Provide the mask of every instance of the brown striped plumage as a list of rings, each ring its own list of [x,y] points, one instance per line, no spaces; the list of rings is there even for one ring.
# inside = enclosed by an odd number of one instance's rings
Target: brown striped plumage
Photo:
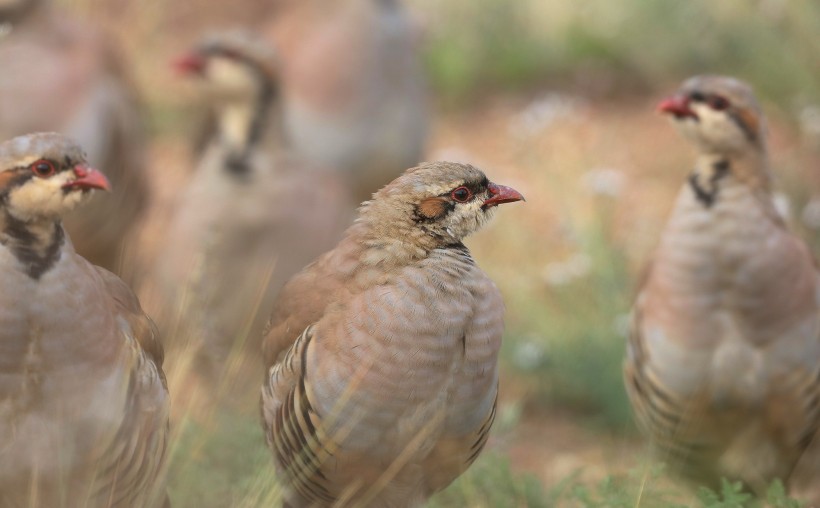
[[[87,199],[92,188],[108,188],[107,179],[85,165],[85,158],[77,145],[58,134],[35,134],[0,143],[0,367],[0,506],[12,508],[107,507],[155,507],[165,502],[163,471],[168,435],[168,393],[162,368],[162,349],[153,323],[143,312],[134,293],[119,277],[86,261],[74,252],[70,239],[62,231],[59,217]]]
[[[103,169],[112,183],[112,192],[94,196],[87,205],[67,218],[64,225],[75,243],[78,253],[93,263],[118,273],[131,275],[133,259],[126,258],[125,245],[147,206],[150,191],[144,165],[146,149],[138,99],[123,56],[114,40],[93,24],[76,19],[50,0],[18,0],[0,8],[0,24],[10,23],[0,38],[0,65],[4,70],[0,85],[0,140],[37,131],[59,131],[79,141],[86,151],[90,164]]]
[[[521,199],[517,191],[490,183],[477,168],[453,163],[428,163],[407,171],[362,207],[359,218],[338,246],[294,277],[280,293],[264,344],[268,376],[263,386],[262,413],[268,442],[287,491],[286,502],[293,506],[415,506],[449,484],[475,460],[484,445],[495,414],[498,381],[497,358],[503,325],[503,305],[497,288],[477,266],[460,240],[481,227],[489,218],[495,205]],[[445,211],[431,216],[422,201],[433,198],[443,200]]]
[[[820,287],[815,265],[805,244],[788,231],[772,203],[762,114],[748,86],[731,78],[708,76],[687,80],[677,95],[661,103],[661,110],[674,116],[683,133],[694,142],[700,151],[694,170],[679,195],[634,307],[632,331],[624,368],[626,386],[639,426],[648,434],[661,459],[695,482],[716,486],[721,476],[740,481],[759,493],[775,478],[786,480],[820,424]]]

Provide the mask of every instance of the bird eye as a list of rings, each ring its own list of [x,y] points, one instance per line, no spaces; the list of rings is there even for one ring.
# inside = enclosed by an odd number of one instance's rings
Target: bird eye
[[[53,163],[49,161],[45,160],[39,160],[35,162],[30,166],[33,173],[37,176],[42,178],[46,178],[54,175],[56,171]]]
[[[450,193],[453,199],[459,202],[467,202],[472,196],[472,192],[466,187],[462,186],[455,189]]]
[[[724,98],[720,96],[715,95],[708,98],[708,103],[711,108],[715,110],[726,110],[729,106],[729,101]]]
[[[220,48],[217,52],[219,56],[233,60],[237,60],[241,59],[240,54],[236,51],[232,49],[226,48]]]
[[[690,94],[690,100],[694,101],[695,102],[702,102],[706,100],[706,97],[700,92],[694,92]]]

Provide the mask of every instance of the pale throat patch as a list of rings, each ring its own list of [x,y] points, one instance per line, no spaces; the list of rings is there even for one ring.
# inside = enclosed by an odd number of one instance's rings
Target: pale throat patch
[[[487,210],[482,210],[484,199],[478,197],[468,203],[458,203],[455,208],[443,221],[444,231],[455,241],[460,241],[471,234],[477,231],[493,217],[495,211],[495,207]]]
[[[224,139],[232,148],[239,149],[243,149],[248,143],[254,111],[251,104],[232,104],[225,107],[220,119],[220,125]]]
[[[212,57],[208,65],[206,78],[210,82],[209,86],[222,102],[219,121],[224,140],[232,147],[238,149],[244,148],[247,144],[254,115],[255,100],[258,93],[260,85],[257,78],[249,69],[242,65],[224,58]]]
[[[684,135],[699,145],[708,149],[739,150],[744,149],[748,143],[746,136],[739,126],[729,116],[728,111],[715,111],[705,104],[693,103],[690,108],[698,115],[699,120],[687,118],[677,122]]]
[[[56,218],[73,209],[90,193],[86,191],[73,190],[66,193],[62,188],[64,184],[75,179],[73,172],[65,171],[47,179],[35,177],[10,192],[8,198],[8,209],[11,214],[18,219],[26,222],[42,218]]]

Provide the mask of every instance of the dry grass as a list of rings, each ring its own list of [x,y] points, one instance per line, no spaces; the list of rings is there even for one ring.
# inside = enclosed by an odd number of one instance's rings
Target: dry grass
[[[477,163],[495,180],[523,191],[528,202],[503,207],[492,225],[467,241],[479,263],[500,286],[508,307],[501,417],[487,452],[467,479],[455,485],[436,506],[528,506],[554,489],[565,488],[563,496],[581,495],[565,484],[595,485],[611,475],[643,470],[640,440],[634,437],[619,380],[623,338],[619,333],[620,319],[628,310],[638,272],[651,251],[665,216],[691,162],[691,152],[665,120],[653,112],[654,97],[634,102],[590,103],[579,97],[547,95],[548,99],[497,98],[468,111],[438,116],[430,150],[431,158],[461,158]],[[277,498],[271,463],[258,422],[255,385],[261,377],[231,377],[214,387],[187,374],[186,351],[168,352],[169,381],[174,392],[176,444],[173,450],[170,485],[175,506],[261,506],[261,499]],[[799,137],[788,122],[774,121],[772,151],[785,187],[817,188],[809,169],[816,166],[817,154],[793,141]],[[148,247],[159,235],[177,184],[158,176],[159,200],[148,224],[143,244]],[[171,167],[180,175],[190,163],[178,142],[157,141],[153,169],[164,176]],[[479,487],[487,476],[510,488],[501,493],[521,501],[514,505],[487,501]],[[563,113],[546,123],[522,120],[535,109],[548,118],[546,105],[553,104]],[[246,393],[231,403],[213,406],[223,393]]]
[[[449,21],[461,16],[481,27],[483,12],[462,1],[419,1],[413,5],[427,17],[434,43],[433,74],[444,95],[472,91],[489,71],[491,89],[468,107],[437,115],[428,158],[465,159],[480,165],[494,181],[515,187],[527,197],[527,203],[504,206],[493,224],[468,242],[476,260],[500,286],[507,305],[507,330],[503,354],[502,409],[486,454],[469,474],[438,500],[436,506],[535,506],[554,503],[592,507],[576,485],[597,485],[611,474],[639,471],[624,492],[638,505],[633,487],[655,479],[642,464],[640,440],[634,435],[620,382],[623,322],[640,272],[656,240],[674,196],[692,162],[692,152],[653,109],[660,90],[669,89],[698,65],[686,49],[689,36],[678,39],[680,52],[666,68],[658,61],[674,52],[674,39],[654,48],[640,48],[641,38],[619,32],[649,30],[647,25],[630,26],[614,3],[599,1],[592,10],[570,2],[526,2],[526,13],[496,11],[532,40],[513,40],[490,58],[478,46],[476,62],[466,61],[460,45],[442,42],[443,30],[458,31]],[[166,362],[173,397],[175,443],[172,453],[169,481],[174,507],[273,506],[279,495],[255,408],[257,371],[237,366],[235,375],[215,384],[191,376],[187,349],[170,350]],[[175,194],[193,165],[185,143],[190,115],[184,106],[191,95],[166,71],[165,62],[194,39],[203,27],[251,21],[267,8],[263,1],[245,0],[241,6],[201,0],[177,4],[155,0],[63,0],[72,8],[107,22],[121,35],[143,89],[155,136],[150,159],[157,197],[139,244],[144,259],[152,260]],[[799,130],[801,111],[790,98],[778,108],[769,100],[764,106],[771,119],[771,151],[782,187],[792,198],[796,216],[819,187],[820,143],[806,131]],[[564,53],[550,53],[555,59],[541,62],[543,45],[561,48],[570,56],[581,37],[565,35],[581,26],[589,38],[615,25],[620,31],[598,43],[612,42],[611,63],[596,68],[585,55],[576,68]],[[782,23],[795,25],[788,41],[812,39],[814,49],[800,47],[784,65],[800,62],[806,52],[814,59],[814,79],[801,74],[801,83],[817,83],[817,38],[804,36],[816,19],[795,19],[790,10]],[[736,26],[732,13],[749,16],[750,8],[735,2],[710,12],[711,29]],[[639,77],[643,96],[598,94],[616,72],[620,83]],[[140,291],[146,308],[159,312],[148,283]],[[517,95],[496,92],[516,79]],[[702,19],[705,2],[695,2],[693,19]],[[549,64],[557,62],[561,79],[551,79]],[[798,230],[816,241],[817,233],[797,223]],[[629,74],[638,59],[648,59],[636,75]],[[476,33],[463,25],[471,44],[478,45]],[[496,495],[487,495],[482,485],[489,480]],[[762,37],[768,41],[779,32],[773,28]],[[766,92],[782,89],[767,80]],[[561,82],[561,89],[547,88],[544,83]],[[719,62],[711,58],[705,68],[715,68]],[[504,31],[491,40],[507,40]],[[615,48],[630,58],[616,58]],[[641,2],[629,2],[632,13]]]

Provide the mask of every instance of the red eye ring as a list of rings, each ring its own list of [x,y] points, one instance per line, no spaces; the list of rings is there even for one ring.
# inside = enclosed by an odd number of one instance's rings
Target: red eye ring
[[[472,198],[473,194],[468,188],[464,186],[460,186],[451,192],[451,196],[455,201],[463,203],[468,201]]]
[[[54,164],[50,161],[43,159],[36,161],[30,165],[30,168],[35,175],[41,178],[47,178],[54,175],[56,171]]]

